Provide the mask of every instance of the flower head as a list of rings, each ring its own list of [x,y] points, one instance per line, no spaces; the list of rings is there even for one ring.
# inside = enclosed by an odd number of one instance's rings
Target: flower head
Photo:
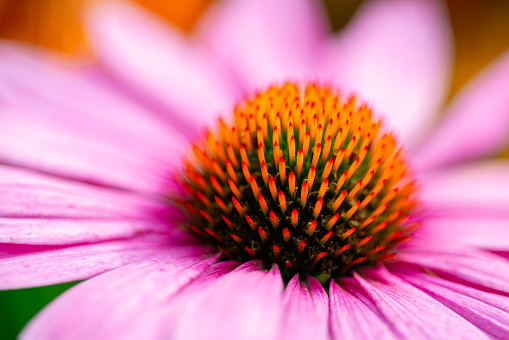
[[[448,56],[448,31],[442,7],[431,1],[377,1],[363,8],[340,38],[326,38],[312,1],[231,1],[211,13],[198,43],[187,41],[148,19],[138,9],[118,3],[98,9],[90,22],[101,69],[62,69],[17,46],[1,45],[0,90],[3,105],[0,120],[1,255],[0,286],[8,289],[90,278],[62,295],[37,316],[21,335],[26,338],[162,338],[185,339],[222,338],[242,339],[303,338],[507,338],[509,315],[509,278],[506,182],[507,164],[450,164],[496,152],[508,134],[509,60],[506,55],[450,105],[448,117],[419,144],[417,137],[443,96]],[[309,84],[306,77],[343,85],[342,90]],[[418,183],[419,208],[414,208],[414,183]],[[250,94],[236,107],[232,106],[243,93]],[[412,241],[395,246],[412,234]],[[298,83],[281,83],[293,77]],[[199,134],[205,125],[211,133]],[[359,96],[348,96],[353,88]]]
[[[296,274],[313,275],[323,281],[348,274],[353,267],[362,262],[373,263],[393,255],[386,252],[408,238],[408,231],[415,228],[405,224],[417,202],[409,196],[416,190],[400,150],[391,134],[382,132],[380,122],[372,119],[371,110],[354,98],[344,98],[325,87],[310,85],[300,88],[295,84],[288,83],[280,87],[273,87],[247,100],[235,109],[234,117],[220,121],[214,134],[210,129],[201,141],[193,145],[192,157],[185,162],[183,175],[180,180],[187,194],[175,200],[187,213],[190,222],[185,227],[200,237],[213,243],[229,258],[245,261],[260,259],[269,268],[276,262],[287,281]]]

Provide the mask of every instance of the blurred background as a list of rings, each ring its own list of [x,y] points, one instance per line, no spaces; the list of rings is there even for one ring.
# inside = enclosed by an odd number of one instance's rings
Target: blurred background
[[[474,75],[505,50],[509,48],[509,0],[444,0],[448,7],[456,46],[456,51],[452,84],[449,95],[451,97]],[[0,38],[24,41],[44,46],[71,56],[85,57],[89,55],[83,31],[80,25],[80,14],[87,5],[96,0],[0,0]],[[76,283],[69,283],[48,287],[0,292],[0,339],[14,339],[25,323],[50,301]],[[189,32],[200,15],[214,0],[135,0],[137,2],[183,30]],[[315,0],[321,2],[329,15],[332,29],[336,31],[344,27],[363,0]],[[501,156],[509,158],[509,149]]]

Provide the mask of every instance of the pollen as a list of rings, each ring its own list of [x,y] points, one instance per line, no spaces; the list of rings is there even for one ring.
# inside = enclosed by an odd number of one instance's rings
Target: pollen
[[[305,86],[288,83],[281,86],[275,86],[248,98],[236,106],[232,115],[219,120],[214,128],[206,132],[192,147],[177,180],[183,189],[180,197],[171,197],[187,215],[187,219],[181,223],[185,229],[224,253],[223,258],[244,261],[259,259],[268,267],[277,263],[286,281],[296,274],[313,275],[322,282],[348,275],[358,267],[368,265],[393,257],[398,245],[411,238],[411,232],[416,229],[411,217],[417,203],[415,196],[416,185],[405,161],[404,152],[393,135],[382,126],[381,121],[374,118],[369,107],[352,96],[347,97],[329,87],[312,84]]]

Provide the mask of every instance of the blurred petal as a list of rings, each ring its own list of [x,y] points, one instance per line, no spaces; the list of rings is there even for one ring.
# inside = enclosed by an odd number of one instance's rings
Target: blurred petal
[[[283,304],[282,297],[284,286],[279,270],[274,269],[269,272],[258,270],[253,270],[248,263],[238,268],[234,271],[217,279],[191,294],[185,294],[175,303],[171,305],[172,316],[166,318],[167,322],[165,328],[169,330],[163,337],[177,340],[182,339],[190,340],[195,339],[272,339],[279,338],[284,329],[282,329],[282,322]]]
[[[284,0],[280,1],[264,0],[228,0],[220,3],[210,11],[210,16],[204,19],[204,24],[201,29],[204,42],[224,63],[235,70],[242,82],[248,86],[248,91],[265,87],[271,83],[293,79],[297,80],[316,76],[317,58],[320,54],[321,44],[328,28],[324,25],[326,18],[317,1],[307,0]]]
[[[488,214],[503,216],[508,216],[509,210],[509,169],[509,162],[500,160],[475,164],[469,164],[434,172],[429,172],[421,176],[419,183],[421,187],[419,194],[428,215],[439,216],[459,216],[482,217]]]
[[[494,153],[501,150],[508,139],[509,131],[509,51],[507,51],[489,67],[471,81],[456,97],[447,110],[444,120],[425,142],[420,150],[413,155],[415,166],[420,169],[425,169],[444,165],[450,163]]]
[[[282,338],[295,340],[299,339],[306,340],[312,339],[316,340],[325,339],[329,339],[328,328],[329,330],[329,302],[327,294],[320,283],[313,277],[307,278],[307,284],[299,280],[299,275],[295,275],[292,280],[288,283],[284,293],[284,300],[285,306]]]
[[[216,258],[211,258],[204,260],[196,253],[185,250],[176,250],[169,255],[152,260],[142,262],[123,267],[77,285],[55,300],[32,320],[21,334],[21,339],[91,339],[146,338],[145,332],[154,328],[151,316],[157,317],[157,314],[176,293],[195,278],[213,263]]]
[[[127,264],[166,255],[173,252],[192,252],[196,254],[205,254],[209,249],[202,246],[196,246],[181,249],[174,246],[180,243],[178,239],[169,239],[150,235],[143,237],[72,246],[47,246],[0,244],[0,289],[15,289],[48,285],[59,283],[86,279],[99,274]]]
[[[346,92],[353,91],[371,104],[376,112],[386,117],[389,127],[393,128],[407,145],[412,142],[434,115],[444,99],[449,85],[453,41],[445,8],[438,1],[420,0],[379,0],[370,2],[361,8],[342,34],[331,46],[326,66],[330,82],[339,84]]]
[[[40,51],[0,44],[0,98],[2,105],[0,116],[0,162],[24,166],[61,176],[102,185],[139,190],[162,191],[171,169],[185,150],[185,142],[173,129],[117,92],[99,77],[88,76],[83,69],[63,68],[42,60],[50,57]]]
[[[330,324],[332,335],[331,339],[342,340],[367,339],[400,339],[397,333],[390,329],[387,322],[378,312],[371,303],[355,296],[343,289],[335,282],[331,281],[329,290],[330,300]],[[356,283],[352,285],[351,281],[347,281],[343,278],[342,287],[346,282],[350,282],[350,290],[355,290],[360,291],[360,287]]]
[[[424,248],[415,247],[415,249],[408,248],[398,254],[397,258],[402,261],[419,265],[430,270],[440,276],[475,288],[479,288],[487,291],[491,291],[509,293],[509,261],[503,258],[488,252],[466,247],[451,250],[446,248],[432,249],[429,246]]]
[[[425,292],[458,314],[477,327],[497,338],[503,339],[509,337],[509,299],[508,297],[477,290],[467,286],[422,273],[413,272],[408,275],[401,275],[402,278]]]
[[[389,324],[405,339],[459,339],[463,338],[476,339],[490,339],[487,335],[470,323],[452,311],[423,292],[390,273],[383,266],[377,269],[365,270],[366,279],[354,274],[367,297],[372,300],[377,309],[382,313]]]
[[[460,216],[455,216],[439,218],[426,218],[422,223],[420,228],[418,229],[416,238],[420,241],[425,242],[434,242],[434,244],[454,243],[467,245],[495,251],[509,251],[509,216],[502,217],[494,216]]]
[[[124,1],[109,1],[109,2],[97,4],[89,16],[89,29],[97,57],[110,73],[137,95],[162,105],[167,109],[166,116],[175,124],[183,125],[189,134],[198,132],[206,124],[210,124],[218,114],[232,109],[238,92],[236,87],[229,83],[229,74],[220,68],[204,50],[184,37],[180,32],[165,24],[142,8]]]

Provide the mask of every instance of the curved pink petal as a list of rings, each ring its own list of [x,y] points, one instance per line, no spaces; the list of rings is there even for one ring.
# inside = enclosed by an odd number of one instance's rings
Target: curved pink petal
[[[316,76],[318,67],[318,58],[321,54],[322,44],[327,28],[324,24],[326,20],[325,13],[318,7],[318,2],[310,0],[284,0],[280,1],[264,0],[228,0],[218,4],[203,21],[201,29],[201,37],[204,42],[219,58],[226,65],[233,69],[243,84],[247,84],[248,90],[264,88],[272,83],[290,80],[296,80],[301,81],[307,78]]]
[[[158,310],[156,314],[150,315],[152,327],[144,330],[144,337],[147,338],[161,339],[168,338],[168,334],[172,332],[175,324],[171,321],[175,319],[175,314],[179,314],[179,304],[184,303],[184,304],[195,296],[199,295],[205,288],[216,284],[216,281],[225,275],[233,271],[250,271],[259,270],[259,265],[251,263],[241,264],[237,261],[222,261],[213,264],[205,270],[191,282],[180,290],[177,295],[172,298],[167,300],[165,304]]]
[[[165,333],[160,338],[181,339],[272,339],[279,338],[282,330],[282,320],[283,306],[282,295],[284,287],[281,275],[276,268],[268,272],[241,266],[232,272],[213,281],[209,281],[206,286],[189,294],[184,293],[172,304],[166,317]]]
[[[171,216],[177,217],[179,213],[165,203],[154,198],[52,177],[28,170],[0,165],[0,243],[49,244],[65,244],[85,242],[92,242],[110,239],[131,237],[141,233],[154,231],[167,232],[176,228],[164,221]]]
[[[40,51],[19,45],[0,43],[0,98],[2,105],[0,116],[0,162],[20,165],[61,176],[102,185],[138,190],[161,191],[166,184],[169,170],[180,161],[180,156],[186,151],[184,138],[149,111],[129,100],[127,96],[121,94],[99,74],[83,68],[65,68],[52,63],[51,56]]]
[[[232,271],[237,270],[245,265],[238,261],[222,261],[213,264],[202,273],[198,277],[194,279],[192,283],[184,288],[179,294],[179,299],[183,295],[188,293],[192,294],[199,291],[208,285],[212,285],[218,279],[228,273]]]
[[[364,301],[346,290],[341,288],[336,282],[331,281],[329,290],[330,302],[330,325],[332,334],[331,338],[339,340],[370,339],[400,339],[399,335],[389,327],[390,326],[369,301]],[[358,284],[346,280],[342,280],[342,287],[348,283],[350,291],[360,291]]]
[[[419,180],[420,187],[419,194],[424,206],[427,210],[427,214],[432,216],[483,217],[489,214],[507,216],[509,211],[509,170],[509,162],[499,160],[495,161],[464,165],[433,172],[428,172],[422,175]]]
[[[91,12],[88,19],[89,30],[97,57],[106,70],[126,85],[130,91],[151,101],[155,101],[166,108],[168,119],[173,120],[175,124],[183,124],[189,129],[188,133],[196,133],[206,124],[211,123],[217,114],[232,110],[238,93],[237,87],[232,84],[229,73],[222,69],[209,52],[187,39],[183,34],[140,7],[125,1],[111,1],[97,4]]]
[[[21,334],[21,339],[67,339],[71,338],[92,339],[106,339],[121,338],[126,339],[147,338],[146,334],[154,328],[151,317],[157,317],[158,313],[174,295],[210,266],[216,258],[202,259],[197,252],[177,250],[166,256],[151,260],[125,266],[82,283],[74,287],[55,300],[32,320]]]
[[[383,114],[389,124],[406,143],[415,142],[416,137],[421,133],[445,98],[449,83],[453,41],[445,8],[438,1],[420,0],[377,0],[369,3],[360,9],[350,23],[337,40],[332,41],[325,65],[325,72],[330,82],[338,84],[347,92],[353,92],[359,95],[373,106],[375,112]]]
[[[410,272],[412,273],[400,275],[401,278],[422,290],[479,328],[495,337],[500,339],[509,337],[509,299],[508,297],[481,291],[475,289],[467,286],[449,281],[420,272]]]
[[[480,250],[463,246],[456,249],[448,249],[445,247],[433,247],[434,249],[427,247],[409,247],[397,255],[398,260],[409,263],[416,264],[430,270],[440,276],[446,278],[466,284],[470,286],[489,291],[509,293],[509,261],[504,258],[485,251]]]
[[[301,339],[306,340],[313,339],[317,340],[322,339],[329,339],[329,300],[327,294],[320,283],[314,277],[308,277],[306,283],[299,280],[299,275],[295,275],[290,281],[286,287],[284,294],[284,303],[285,305],[283,327],[284,331],[281,337],[283,339]]]
[[[502,150],[508,139],[509,131],[509,51],[507,51],[468,84],[456,97],[448,109],[444,119],[423,145],[413,156],[415,166],[420,169],[425,169],[444,165],[450,163],[481,156]]]
[[[509,216],[460,216],[456,216],[437,218],[428,218],[423,221],[416,237],[424,241],[443,244],[452,243],[456,243],[497,251],[509,251]]]
[[[15,289],[53,284],[86,279],[96,275],[130,263],[174,253],[180,251],[181,253],[190,252],[204,254],[211,250],[202,246],[193,246],[189,248],[174,248],[181,244],[185,244],[186,240],[182,241],[177,238],[169,240],[159,236],[150,235],[145,237],[71,246],[47,246],[0,244],[0,289]]]
[[[362,271],[367,278],[354,274],[357,280],[367,296],[384,316],[389,324],[405,339],[490,339],[487,335],[458,315],[420,290],[394,275],[390,273],[382,266],[376,269]]]

